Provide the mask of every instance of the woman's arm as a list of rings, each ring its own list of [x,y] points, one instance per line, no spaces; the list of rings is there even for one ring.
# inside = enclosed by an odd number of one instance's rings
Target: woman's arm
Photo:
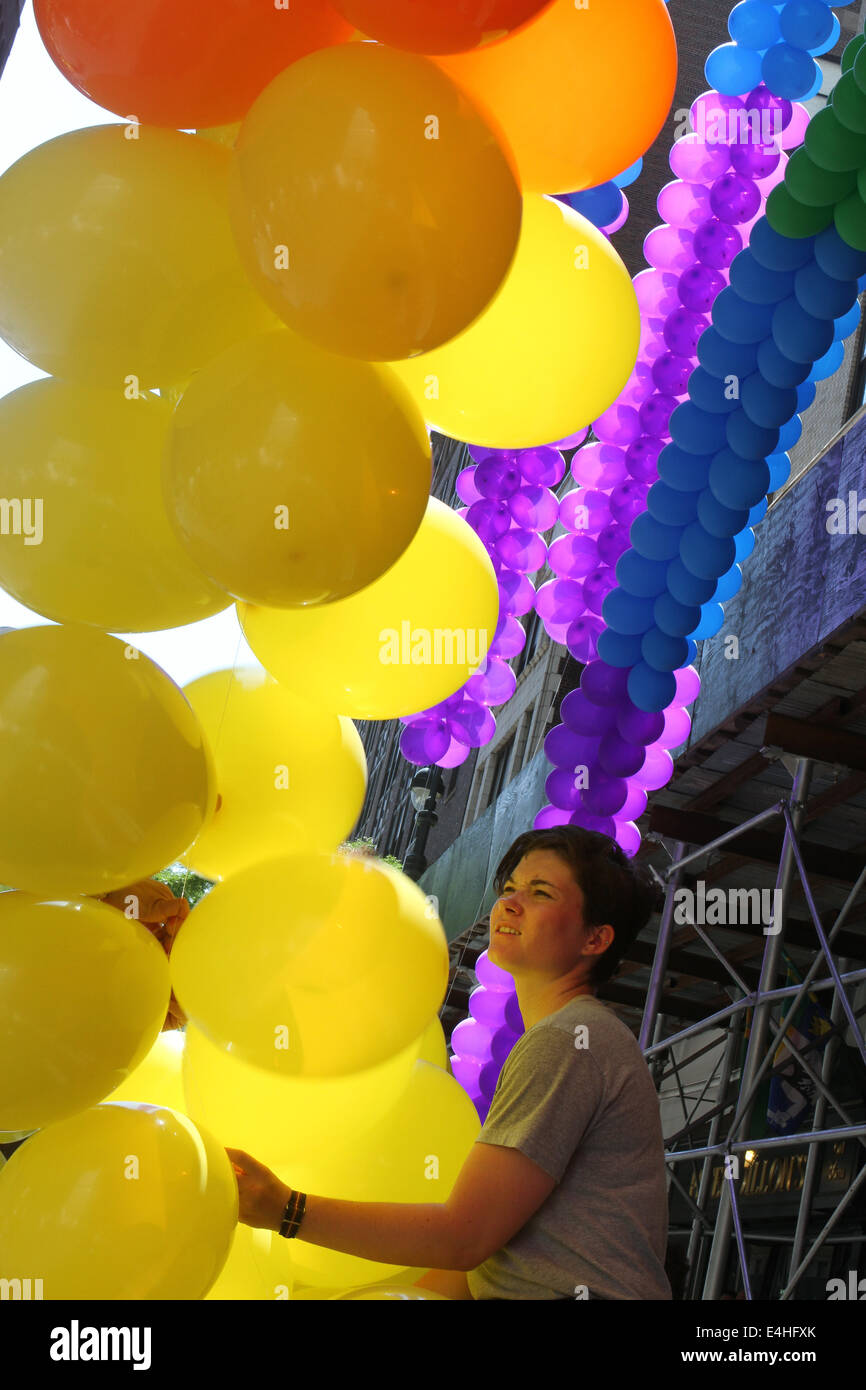
[[[452,1300],[472,1300],[473,1296],[469,1290],[467,1271],[431,1269],[422,1278],[415,1281],[414,1286],[423,1289],[438,1293]]]

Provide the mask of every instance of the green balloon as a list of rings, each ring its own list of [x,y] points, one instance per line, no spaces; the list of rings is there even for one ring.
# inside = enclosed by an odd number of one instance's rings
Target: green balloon
[[[774,230],[787,237],[794,239],[815,235],[832,223],[834,210],[833,205],[817,208],[804,205],[795,199],[784,183],[775,187],[770,194],[766,206],[766,214],[768,221]]]
[[[805,137],[805,147],[814,163],[824,170],[833,172],[856,171],[866,164],[866,135],[854,133],[842,124],[833,110],[825,108],[812,118],[807,127]]]
[[[866,204],[858,193],[853,193],[838,204],[835,210],[835,226],[840,237],[850,246],[861,251],[866,251]]]
[[[849,130],[858,134],[866,134],[866,95],[859,87],[852,74],[850,73],[840,79],[833,91],[833,111],[839,121]]]
[[[796,201],[810,208],[822,208],[834,204],[849,194],[856,185],[857,177],[853,170],[842,173],[832,173],[818,167],[804,148],[800,148],[791,156],[785,171],[785,186]]]
[[[866,35],[862,34],[858,34],[850,40],[843,52],[841,58],[841,70],[844,75],[850,72],[854,65],[855,60],[866,39]]]
[[[858,85],[862,91],[866,92],[866,58],[863,47],[863,36],[859,34],[860,44],[855,54],[853,63],[850,69]],[[857,41],[855,37],[846,48],[842,61],[843,73],[847,70],[845,66],[845,59],[849,51]]]

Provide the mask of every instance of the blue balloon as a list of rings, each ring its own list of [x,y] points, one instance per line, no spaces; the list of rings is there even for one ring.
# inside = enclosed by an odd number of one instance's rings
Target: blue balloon
[[[817,382],[832,376],[840,367],[844,359],[844,347],[841,341],[834,341],[830,348],[824,355],[813,363],[808,379]]]
[[[833,340],[834,325],[832,319],[819,319],[807,313],[793,296],[777,305],[772,316],[772,337],[781,352],[792,360],[802,362],[814,362],[829,350]]]
[[[859,325],[861,314],[859,303],[855,303],[849,311],[836,319],[833,332],[833,340],[841,343],[851,335]]]
[[[786,453],[775,453],[767,457],[766,461],[769,469],[770,475],[767,491],[769,493],[778,491],[787,481],[790,475],[791,467],[790,459]]]
[[[685,665],[691,665],[695,662],[697,655],[697,643],[690,637],[686,639],[687,641],[687,655]]]
[[[730,43],[718,47],[710,53],[705,65],[705,77],[710,88],[727,95],[736,95],[749,92],[760,83],[762,70],[760,54],[750,48]]]
[[[761,77],[766,86],[774,95],[794,101],[799,100],[808,92],[814,80],[816,65],[813,58],[803,49],[782,41],[771,46],[765,53],[761,62]]]
[[[742,409],[726,417],[728,447],[741,458],[757,460],[764,459],[778,448],[779,431],[775,428],[762,427],[754,423]]]
[[[789,238],[776,231],[767,220],[766,216],[762,216],[754,226],[749,238],[749,249],[757,262],[768,269],[776,271],[792,271],[807,263],[812,257],[815,238]]]
[[[708,488],[700,496],[697,509],[699,522],[711,536],[722,538],[729,538],[738,534],[747,523],[749,514],[748,509],[734,509],[724,506]]]
[[[734,596],[740,589],[742,582],[742,568],[736,564],[719,579],[712,600],[713,602],[724,603]]]
[[[797,401],[796,410],[797,414],[802,415],[814,401],[816,394],[816,387],[814,382],[807,380],[797,387],[796,392]]]
[[[678,552],[683,531],[681,527],[664,525],[648,513],[644,513],[636,518],[631,527],[630,540],[632,548],[647,558],[659,561],[672,559]]]
[[[859,277],[858,282],[858,289],[859,293],[863,293],[866,288],[866,273],[865,273]]]
[[[797,406],[797,391],[792,387],[777,387],[766,381],[757,371],[742,384],[741,395],[742,408],[747,416],[754,424],[768,428],[779,427],[789,420]]]
[[[737,255],[732,263],[730,271],[730,283],[740,297],[748,302],[761,305],[774,304],[791,295],[794,287],[793,273],[789,271],[770,270],[758,262],[747,247]]]
[[[787,43],[806,50],[820,46],[832,33],[834,16],[823,0],[788,0],[780,14],[780,24],[781,36]]]
[[[841,35],[841,25],[837,16],[833,15],[833,23],[830,34],[824,40],[814,47],[809,47],[807,51],[814,57],[821,56],[829,51],[836,46]]]
[[[658,672],[641,660],[629,673],[627,681],[627,692],[632,702],[637,708],[647,712],[664,711],[673,701],[676,694],[676,680],[672,672]]]
[[[734,344],[711,326],[702,334],[697,346],[697,356],[702,367],[713,377],[724,378],[731,375],[745,377],[755,370],[757,363],[758,346],[754,344]]]
[[[715,590],[715,579],[697,575],[684,565],[681,557],[677,557],[670,562],[667,572],[667,588],[674,599],[683,604],[699,606],[710,600]]]
[[[666,482],[660,480],[651,486],[647,495],[647,509],[651,516],[668,526],[682,527],[696,518],[699,491],[685,492],[671,488]]]
[[[797,301],[806,312],[817,318],[823,319],[832,318],[837,319],[848,313],[858,298],[857,279],[843,280],[829,276],[814,262],[799,269],[794,276],[794,294]]]
[[[663,632],[673,636],[688,636],[700,620],[701,609],[698,605],[681,603],[668,592],[661,594],[655,599],[653,613],[655,626]]]
[[[728,287],[719,294],[714,303],[712,317],[713,325],[723,337],[737,343],[758,343],[770,334],[774,311],[773,305],[760,305],[751,303],[740,296],[734,288]]]
[[[628,187],[640,176],[643,166],[643,160],[641,156],[636,161],[620,174],[616,175],[612,181],[621,189]]]
[[[620,556],[615,566],[616,579],[621,588],[638,597],[654,597],[664,592],[667,584],[668,562],[660,562],[649,560],[630,548]]]
[[[765,50],[772,44],[778,41],[781,35],[779,17],[776,11],[762,0],[742,0],[731,12],[728,19],[728,31],[734,41],[748,48],[756,50]]]
[[[808,363],[793,362],[781,352],[772,337],[762,341],[757,350],[757,368],[761,374],[770,384],[780,387],[796,387],[807,379],[810,369]]]
[[[670,443],[663,448],[657,462],[657,470],[659,478],[671,487],[684,492],[700,491],[706,484],[709,470],[714,454],[699,455],[684,451],[677,443]]]
[[[825,274],[837,279],[845,281],[859,278],[866,275],[866,252],[859,250],[848,245],[839,234],[833,223],[816,236],[814,240],[814,259],[818,266]]]
[[[674,671],[687,663],[688,645],[685,637],[676,637],[663,632],[654,626],[644,636],[641,643],[641,652],[643,660],[652,668],[661,671]]]
[[[614,182],[610,181],[598,186],[560,196],[560,200],[564,202],[574,210],[599,228],[610,225],[620,216],[623,206],[623,194]]]
[[[736,559],[734,539],[713,536],[698,522],[693,522],[683,532],[680,547],[680,557],[688,570],[702,578],[713,581],[713,588],[718,577],[729,569]]]
[[[597,643],[597,656],[611,666],[619,668],[631,668],[642,659],[641,637],[621,634],[607,627],[599,636]]]
[[[724,609],[720,603],[712,601],[701,608],[701,619],[689,635],[692,639],[705,640],[715,635],[720,630],[724,623]]]
[[[720,502],[728,508],[739,509],[749,508],[765,496],[769,486],[770,470],[764,458],[757,460],[747,460],[726,449],[715,456],[708,475],[708,486]]]
[[[758,525],[765,515],[768,508],[768,501],[766,495],[754,506],[749,510],[747,522],[747,526],[753,529]]]
[[[702,367],[698,367],[691,374],[688,385],[690,401],[700,409],[713,414],[726,414],[738,408],[739,401],[735,389],[735,385],[721,378],[711,375]]]
[[[751,528],[747,528],[735,538],[736,562],[740,563],[751,554],[755,544],[755,533]]]
[[[608,593],[603,601],[602,616],[608,628],[615,632],[625,635],[643,634],[654,624],[653,610],[654,599],[650,597],[637,597],[620,588],[615,588]]]
[[[789,452],[796,445],[802,434],[802,423],[798,414],[794,414],[780,429],[776,449],[780,452]]]
[[[817,95],[820,90],[823,83],[823,72],[818,64],[814,62],[814,73],[813,80],[809,87],[798,100],[805,102]]]
[[[724,445],[726,439],[725,426],[727,417],[720,414],[712,414],[687,401],[677,407],[670,417],[669,427],[672,439],[683,451],[697,455],[711,455]]]

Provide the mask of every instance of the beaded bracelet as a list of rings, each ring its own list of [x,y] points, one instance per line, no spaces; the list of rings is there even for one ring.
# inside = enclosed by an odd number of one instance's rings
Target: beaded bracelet
[[[305,1209],[306,1194],[293,1191],[284,1211],[279,1231],[280,1236],[287,1238],[292,1238],[297,1235]]]

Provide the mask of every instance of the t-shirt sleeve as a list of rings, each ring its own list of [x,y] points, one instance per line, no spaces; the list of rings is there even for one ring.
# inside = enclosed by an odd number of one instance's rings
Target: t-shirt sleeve
[[[532,1029],[518,1042],[503,1067],[492,1104],[478,1141],[518,1149],[559,1182],[574,1152],[602,1105],[605,1083],[598,1065],[587,1048],[575,1048],[573,1037],[559,1028]]]

